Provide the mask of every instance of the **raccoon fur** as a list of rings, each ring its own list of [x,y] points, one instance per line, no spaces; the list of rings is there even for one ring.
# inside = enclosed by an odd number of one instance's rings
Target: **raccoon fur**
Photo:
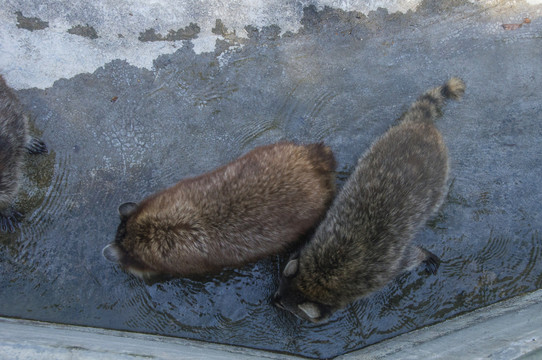
[[[28,124],[28,118],[25,113],[14,92],[6,83],[3,77],[0,74],[0,230],[4,232],[13,232],[19,224],[19,219],[23,216],[13,208],[12,204],[18,191],[25,151],[34,154],[47,152],[45,144],[40,140],[29,135]]]
[[[448,163],[447,150],[441,135],[434,124],[446,99],[459,99],[464,93],[465,85],[459,78],[452,78],[445,85],[430,90],[421,96],[400,119],[399,124],[391,128],[375,142],[359,161],[354,171],[340,192],[312,237],[298,253],[292,256],[283,271],[278,291],[274,295],[273,304],[287,310],[304,319],[314,322],[324,321],[333,313],[355,300],[366,296],[378,290],[401,273],[424,263],[428,272],[436,273],[440,262],[437,256],[422,248],[411,244],[411,240],[427,219],[437,211],[447,193]]]
[[[285,250],[297,241],[321,220],[332,200],[335,191],[334,178],[335,160],[331,150],[322,144],[298,145],[287,142],[258,147],[234,161],[213,171],[194,178],[185,179],[173,186],[147,198],[139,204],[125,203],[119,207],[120,221],[114,242],[106,246],[102,252],[106,259],[119,264],[127,271],[144,279],[152,279],[158,276],[181,276],[202,275],[217,272],[226,267],[236,267]]]

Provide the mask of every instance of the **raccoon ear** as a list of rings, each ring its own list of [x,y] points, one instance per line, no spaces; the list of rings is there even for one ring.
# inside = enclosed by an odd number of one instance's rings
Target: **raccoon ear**
[[[119,214],[121,218],[125,218],[129,216],[136,210],[137,206],[137,204],[133,202],[127,202],[122,204],[121,204],[118,209]]]
[[[311,319],[316,319],[320,317],[321,315],[320,310],[316,304],[311,302],[305,302],[303,303],[298,305],[298,308],[302,311]]]
[[[297,250],[290,255],[289,260],[291,260],[298,259],[300,255],[300,251],[302,250],[297,249],[299,250]]]
[[[105,259],[113,263],[120,263],[123,253],[121,249],[115,244],[109,244],[103,248],[102,253]]]
[[[298,269],[298,264],[299,260],[297,259],[293,259],[288,262],[283,271],[283,275],[288,278],[293,276],[297,273]]]

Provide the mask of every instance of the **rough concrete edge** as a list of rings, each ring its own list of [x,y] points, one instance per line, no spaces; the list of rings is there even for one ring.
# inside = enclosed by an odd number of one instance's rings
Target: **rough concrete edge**
[[[61,359],[68,358],[89,359],[98,358],[102,359],[139,358],[166,359],[210,359],[302,359],[298,357],[283,354],[246,348],[171,337],[96,328],[0,317],[0,359]]]
[[[542,353],[542,289],[533,292],[515,297],[493,304],[436,324],[415,330],[350,353],[337,357],[336,360],[374,359],[384,359],[454,358],[459,354],[472,359],[476,358],[509,359],[527,359]],[[476,345],[476,349],[472,349],[473,341]],[[466,335],[476,335],[471,339]]]

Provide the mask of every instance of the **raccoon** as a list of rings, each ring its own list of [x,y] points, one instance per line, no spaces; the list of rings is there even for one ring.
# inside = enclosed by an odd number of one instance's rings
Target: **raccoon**
[[[324,219],[316,229],[314,235],[300,251],[292,256],[282,272],[279,288],[272,300],[277,307],[285,309],[306,320],[313,322],[321,322],[354,300],[364,297],[378,290],[401,273],[424,263],[427,272],[435,274],[441,262],[437,256],[425,249],[411,244],[411,240],[428,218],[436,212],[442,203],[447,192],[447,182],[449,167],[446,147],[440,134],[433,122],[439,116],[445,99],[458,99],[463,95],[465,87],[463,81],[454,77],[444,85],[428,91],[419,98],[400,119],[399,124],[391,128],[375,142],[359,161],[354,171],[329,209]]]
[[[4,232],[14,232],[22,216],[18,211],[14,210],[12,204],[18,191],[25,151],[32,154],[47,153],[47,146],[41,140],[29,135],[28,124],[28,118],[14,92],[6,83],[1,74],[0,77],[0,230]]]
[[[335,193],[334,171],[336,163],[331,149],[323,144],[298,145],[286,142],[256,148],[238,159],[215,170],[197,177],[182,180],[172,187],[150,196],[139,203],[124,203],[119,207],[120,221],[114,242],[106,246],[102,252],[107,260],[116,263],[129,272],[146,280],[167,276],[182,276],[205,275],[216,272],[226,267],[236,267],[285,250],[297,241],[322,219]]]

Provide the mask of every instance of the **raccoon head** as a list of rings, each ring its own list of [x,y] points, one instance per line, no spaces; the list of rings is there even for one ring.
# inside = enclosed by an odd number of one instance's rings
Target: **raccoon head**
[[[289,261],[283,270],[278,291],[274,295],[273,300],[273,304],[279,308],[289,311],[298,317],[302,319],[316,323],[322,322],[328,319],[332,315],[335,310],[330,306],[307,298],[305,294],[299,290],[298,284],[299,266],[299,255],[295,254]]]
[[[109,244],[102,249],[102,254],[106,260],[119,265],[126,271],[136,276],[146,280],[152,278],[156,273],[148,268],[141,262],[132,256],[125,248],[123,244],[127,233],[127,223],[131,216],[137,210],[138,204],[131,202],[120,204],[118,210],[121,221],[117,229],[116,237],[114,242]]]

